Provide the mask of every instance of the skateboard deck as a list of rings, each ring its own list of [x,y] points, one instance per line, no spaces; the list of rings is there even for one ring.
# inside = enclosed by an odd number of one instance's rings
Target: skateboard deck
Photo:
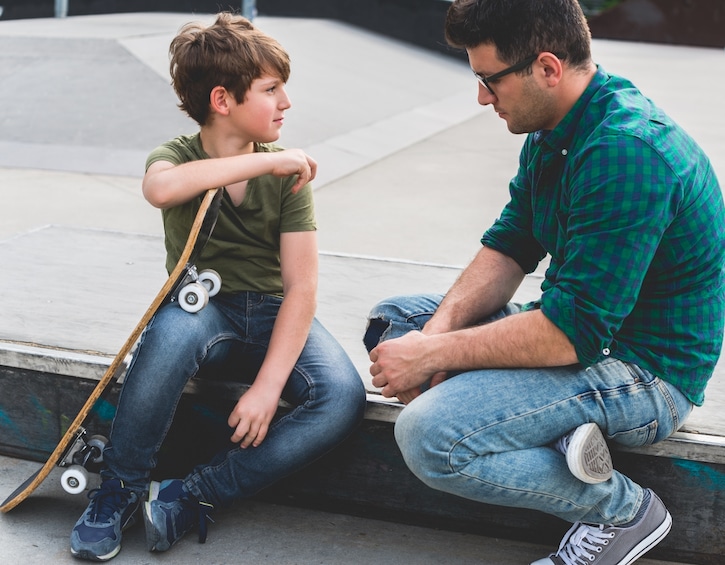
[[[125,359],[132,350],[147,325],[160,307],[171,301],[179,300],[181,288],[196,287],[196,291],[186,296],[184,309],[190,312],[198,311],[201,294],[195,263],[209,239],[217,221],[224,189],[218,188],[207,191],[198,210],[186,243],[179,260],[166,281],[104,374],[44,465],[5,499],[0,508],[3,513],[12,510],[35,491],[56,466],[74,465],[85,468],[88,463],[100,461],[105,439],[94,436],[88,438],[83,426],[97,401],[108,387],[125,369]],[[76,489],[80,485],[85,486],[82,476],[71,473],[64,488],[69,492],[81,492],[84,488]],[[213,285],[218,286],[221,281],[217,279]],[[206,303],[202,300],[201,307]]]

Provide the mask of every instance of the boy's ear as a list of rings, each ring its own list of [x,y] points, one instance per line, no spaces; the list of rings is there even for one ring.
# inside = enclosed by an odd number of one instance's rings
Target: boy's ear
[[[210,93],[210,105],[212,112],[222,115],[228,115],[230,108],[230,101],[231,95],[223,86],[215,86]]]

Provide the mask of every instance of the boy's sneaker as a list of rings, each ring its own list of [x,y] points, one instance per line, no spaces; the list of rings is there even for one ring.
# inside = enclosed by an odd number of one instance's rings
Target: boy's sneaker
[[[610,452],[601,431],[596,423],[587,423],[578,427],[558,440],[554,445],[555,449],[565,455],[568,467],[573,475],[585,483],[596,484],[609,480],[613,472],[613,466]]]
[[[74,557],[96,561],[106,561],[117,555],[121,548],[121,532],[135,523],[135,514],[140,504],[140,499],[137,493],[125,487],[123,482],[115,479],[103,481],[100,487],[91,491],[88,495],[90,502],[86,510],[77,522],[71,534],[71,553]]]
[[[166,551],[185,534],[196,526],[199,526],[199,543],[205,543],[207,535],[207,521],[212,521],[210,515],[214,508],[211,504],[199,501],[183,488],[183,480],[166,480],[160,483],[151,482],[148,500],[145,504],[144,513],[148,551]]]
[[[669,533],[672,523],[672,518],[662,502],[653,491],[647,489],[643,504],[644,508],[637,514],[642,516],[631,526],[608,526],[577,523],[567,532],[556,553],[535,562],[530,565],[629,565],[655,546]]]

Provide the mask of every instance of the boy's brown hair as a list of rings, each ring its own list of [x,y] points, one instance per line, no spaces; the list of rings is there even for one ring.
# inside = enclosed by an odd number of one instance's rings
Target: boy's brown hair
[[[207,123],[210,113],[210,94],[215,87],[222,86],[234,96],[237,103],[242,103],[253,81],[266,73],[287,82],[290,72],[290,57],[277,41],[255,27],[244,17],[225,12],[217,15],[216,21],[209,26],[194,22],[183,26],[170,45],[170,72],[174,89],[181,102],[178,106],[201,126]]]

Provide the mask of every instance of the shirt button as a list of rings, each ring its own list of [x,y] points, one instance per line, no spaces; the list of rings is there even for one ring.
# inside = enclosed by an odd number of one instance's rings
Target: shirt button
[[[566,149],[562,149],[561,152],[562,155],[565,156],[568,154],[568,150]]]
[[[605,348],[602,350],[602,354],[606,356],[609,356],[610,354],[611,353],[609,348]]]

